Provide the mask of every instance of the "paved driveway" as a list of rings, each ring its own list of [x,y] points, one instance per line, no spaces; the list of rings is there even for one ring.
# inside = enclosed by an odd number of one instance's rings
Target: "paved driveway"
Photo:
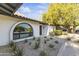
[[[71,42],[66,42],[61,51],[62,52],[59,52],[58,56],[79,56],[79,45]]]

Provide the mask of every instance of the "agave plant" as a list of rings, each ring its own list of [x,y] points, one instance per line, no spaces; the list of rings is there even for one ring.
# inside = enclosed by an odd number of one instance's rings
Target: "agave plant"
[[[45,51],[41,51],[39,55],[42,56],[47,56],[47,53]]]
[[[54,48],[54,45],[50,44],[49,45],[48,47],[53,48]]]

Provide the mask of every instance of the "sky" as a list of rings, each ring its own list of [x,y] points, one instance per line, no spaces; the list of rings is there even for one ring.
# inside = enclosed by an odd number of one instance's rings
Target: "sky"
[[[42,20],[42,14],[46,12],[47,12],[48,8],[48,3],[26,3],[22,4],[22,6],[14,13],[28,18],[29,18],[40,21]]]

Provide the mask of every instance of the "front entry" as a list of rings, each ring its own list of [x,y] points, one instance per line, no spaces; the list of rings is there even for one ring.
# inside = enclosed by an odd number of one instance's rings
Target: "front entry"
[[[40,24],[39,30],[39,34],[42,35],[42,26]]]

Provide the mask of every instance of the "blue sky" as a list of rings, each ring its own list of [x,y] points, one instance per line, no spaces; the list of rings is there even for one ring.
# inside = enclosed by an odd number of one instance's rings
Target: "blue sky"
[[[48,8],[48,3],[25,3],[14,13],[20,15],[21,15],[25,17],[30,18],[36,20],[41,21],[42,17],[42,14],[46,12]]]

